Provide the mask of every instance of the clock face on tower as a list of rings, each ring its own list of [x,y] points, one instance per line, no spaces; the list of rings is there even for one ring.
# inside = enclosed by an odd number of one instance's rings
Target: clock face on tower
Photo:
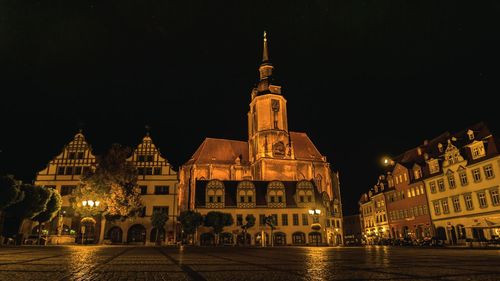
[[[285,147],[284,143],[280,141],[274,144],[273,145],[273,156],[276,157],[284,157],[285,155]]]
[[[273,99],[272,100],[272,109],[274,112],[278,112],[280,107],[280,105],[279,100]]]

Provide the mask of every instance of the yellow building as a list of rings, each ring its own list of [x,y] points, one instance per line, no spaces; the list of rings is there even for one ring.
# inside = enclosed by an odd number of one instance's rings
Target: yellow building
[[[167,212],[169,217],[166,228],[161,234],[165,241],[173,243],[175,239],[176,216],[178,212],[178,182],[176,173],[166,159],[162,157],[158,149],[153,143],[148,134],[136,148],[128,160],[134,163],[138,171],[138,184],[141,189],[141,197],[145,209],[139,217],[120,222],[106,222],[103,230],[104,221],[96,218],[97,223],[90,238],[95,242],[108,240],[112,243],[150,243],[155,240],[157,231],[151,226],[150,218],[154,210]],[[63,243],[73,243],[80,232],[80,217],[75,217],[69,201],[70,194],[80,183],[81,177],[85,172],[98,164],[90,146],[81,132],[75,135],[74,139],[63,148],[62,152],[49,162],[46,168],[39,172],[36,177],[35,185],[46,186],[56,189],[62,195],[63,203],[59,216],[52,221],[46,228],[50,235],[50,243],[58,244]],[[25,223],[25,233],[37,231],[31,229],[36,226],[31,223]]]
[[[463,244],[469,239],[480,241],[492,239],[500,236],[500,199],[499,195],[500,177],[500,157],[498,151],[498,143],[484,124],[479,123],[461,132],[449,136],[446,142],[437,144],[435,152],[427,157],[427,167],[425,181],[426,191],[431,216],[438,238],[445,240],[450,244]]]
[[[270,230],[259,223],[262,217],[272,215],[277,219],[278,225],[274,235],[274,244],[321,244],[338,245],[342,243],[342,217],[338,173],[333,173],[327,160],[317,149],[305,133],[289,131],[287,119],[287,102],[281,91],[281,87],[273,82],[273,66],[269,59],[266,37],[264,35],[263,59],[259,69],[260,77],[257,87],[252,90],[248,116],[248,141],[242,141],[208,138],[204,141],[189,160],[180,168],[180,205],[182,209],[193,209],[205,214],[210,211],[217,210],[232,214],[234,220],[252,213],[257,219],[257,225],[250,230],[252,244],[262,243],[261,237],[270,235]],[[237,234],[241,235],[241,227],[236,224],[226,228],[226,243],[235,243]],[[200,234],[202,243],[209,243],[213,238],[208,229],[202,228]],[[319,217],[309,215],[309,209],[317,209],[322,211]]]
[[[389,222],[387,214],[386,193],[388,184],[386,179],[383,175],[379,177],[377,184],[373,188],[369,190],[368,194],[363,194],[359,202],[360,207],[361,227],[363,238],[367,244],[377,244],[383,242],[384,239],[388,239],[391,237],[389,229]]]

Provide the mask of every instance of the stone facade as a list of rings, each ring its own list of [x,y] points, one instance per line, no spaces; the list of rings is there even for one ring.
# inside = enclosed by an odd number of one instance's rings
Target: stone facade
[[[293,214],[308,214],[308,206],[299,207],[300,204],[283,204],[283,206],[271,206],[267,201],[262,208],[237,206],[200,205],[196,199],[199,195],[197,185],[202,181],[219,180],[225,187],[226,181],[249,181],[257,186],[275,181],[284,182],[295,188],[302,181],[313,183],[315,194],[328,199],[326,205],[322,202],[315,202],[317,208],[324,211],[320,218],[323,232],[322,237],[323,243],[334,244],[342,244],[342,216],[338,173],[332,172],[325,156],[320,153],[306,134],[301,132],[293,132],[288,130],[286,100],[281,91],[281,87],[275,84],[272,76],[274,68],[269,59],[267,48],[267,41],[265,37],[263,60],[259,68],[260,78],[258,84],[251,92],[251,99],[248,115],[248,141],[241,141],[207,138],[188,161],[180,169],[180,209],[194,209],[203,213],[216,209],[233,214],[233,217],[250,213],[256,215],[266,214],[287,215],[292,218]],[[299,229],[291,224],[287,226],[281,225],[281,231],[287,236],[287,245],[293,240],[292,234]],[[301,229],[307,235],[312,229]],[[284,191],[288,197],[289,190]],[[227,193],[222,196],[227,198]],[[237,232],[236,228],[231,230]]]

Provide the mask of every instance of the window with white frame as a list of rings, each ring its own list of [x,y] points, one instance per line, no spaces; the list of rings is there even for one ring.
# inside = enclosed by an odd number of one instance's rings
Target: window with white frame
[[[477,169],[473,169],[472,172],[473,177],[474,181],[475,182],[479,182],[481,181],[481,177],[480,170],[478,167]]]
[[[434,210],[435,215],[440,215],[441,213],[439,201],[435,201],[433,202]]]
[[[487,206],[486,195],[484,191],[476,193],[478,194],[478,199],[480,207],[481,208],[486,208]]]
[[[439,179],[437,182],[439,191],[441,192],[445,191],[445,186],[444,181],[443,179]]]
[[[467,211],[468,210],[472,210],[473,208],[473,206],[472,197],[470,193],[468,193],[463,195],[464,197],[464,199]]]
[[[466,171],[467,170],[463,170],[459,172],[459,176],[460,180],[462,186],[466,186],[468,183],[468,179]]]
[[[424,188],[423,185],[421,185],[419,186],[420,190],[420,192],[423,196],[424,192]]]
[[[436,183],[433,181],[429,183],[430,191],[432,193],[436,193]]]
[[[449,212],[448,199],[446,198],[444,199],[442,199],[441,202],[442,207],[443,211],[444,214],[448,214]]]
[[[486,179],[490,179],[494,178],[494,174],[492,165],[491,164],[489,165],[484,166],[484,171]]]
[[[447,175],[448,183],[450,188],[454,188],[456,187],[454,174],[451,173]]]
[[[454,212],[459,212],[461,211],[460,200],[458,196],[454,196],[452,199],[453,204]]]
[[[495,189],[490,189],[490,193],[491,201],[493,206],[497,206],[500,205],[500,200],[499,189],[497,188]]]

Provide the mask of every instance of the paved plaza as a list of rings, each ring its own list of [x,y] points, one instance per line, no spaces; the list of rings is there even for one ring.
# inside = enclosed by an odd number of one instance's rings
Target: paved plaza
[[[500,250],[460,249],[421,249],[385,247],[381,246],[348,248],[302,247],[267,248],[200,248],[186,247],[178,248],[156,247],[108,246],[66,246],[26,247],[0,247],[0,280],[22,281],[27,280],[104,280],[108,281],[123,280],[500,280]]]

